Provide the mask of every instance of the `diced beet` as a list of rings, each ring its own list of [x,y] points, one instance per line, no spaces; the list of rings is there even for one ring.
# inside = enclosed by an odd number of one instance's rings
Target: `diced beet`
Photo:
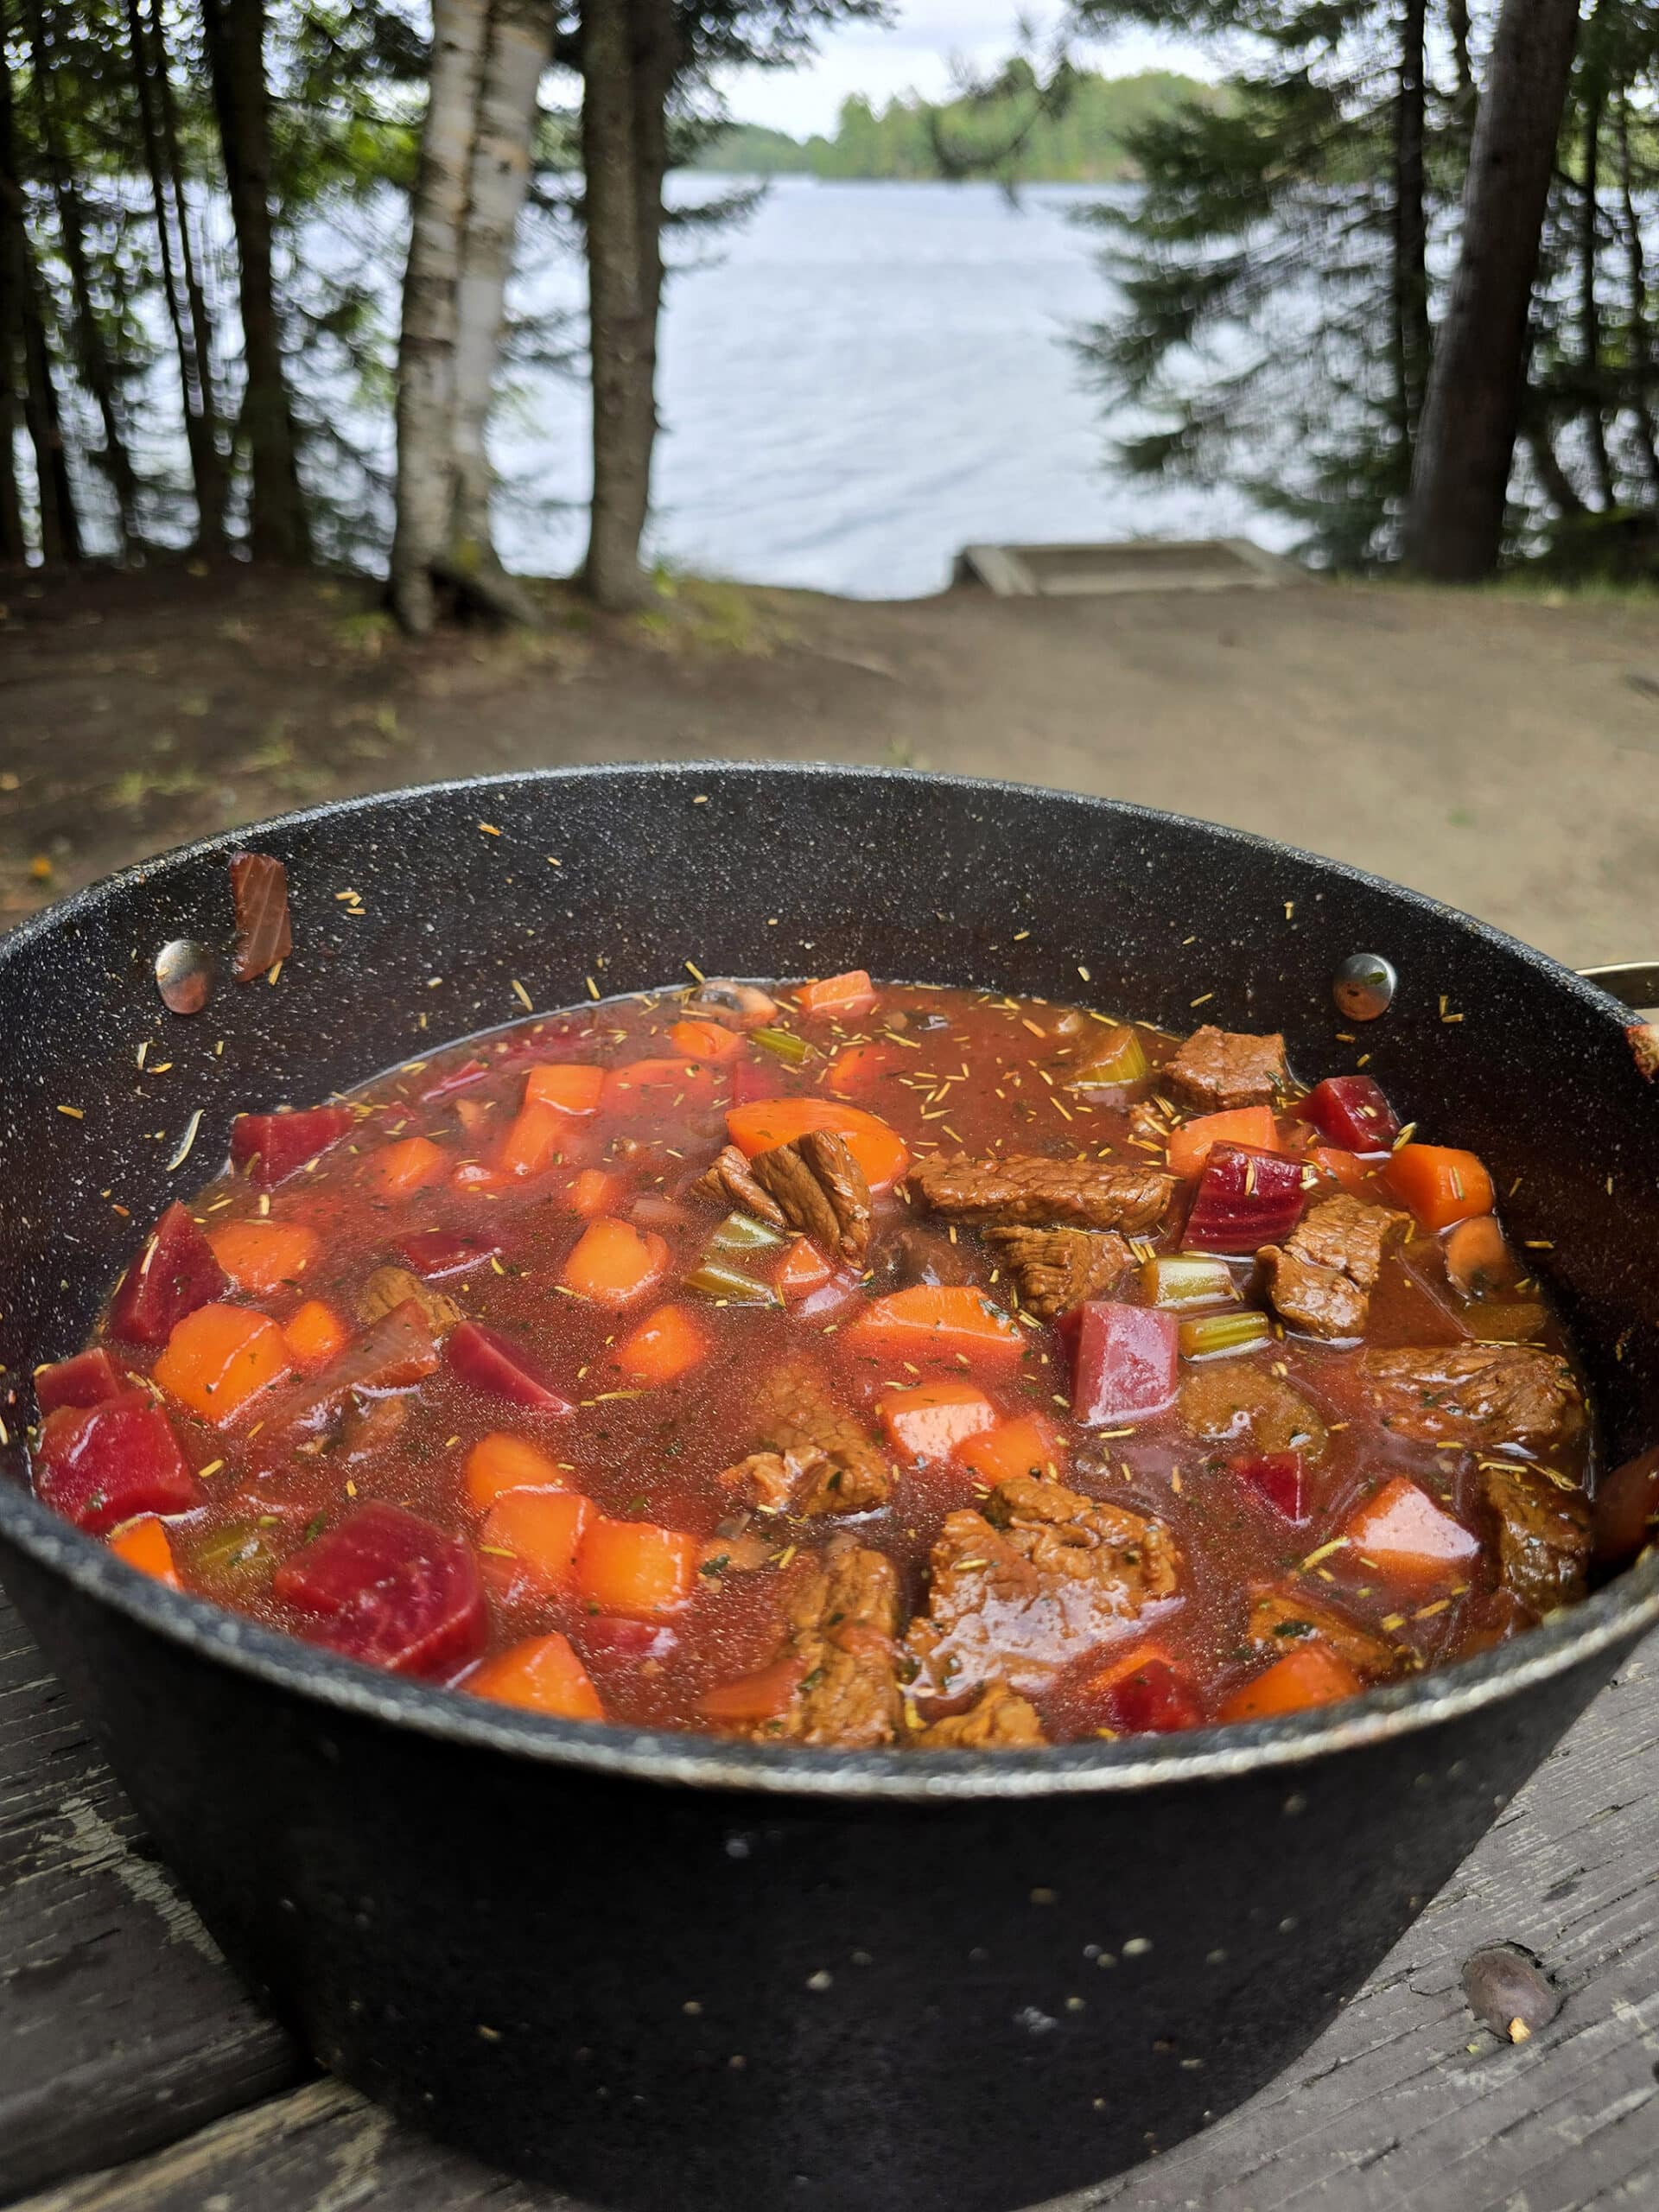
[[[730,1065],[730,1097],[733,1107],[754,1103],[782,1096],[785,1088],[777,1070],[749,1058],[739,1059]]]
[[[130,1388],[118,1370],[106,1349],[99,1346],[37,1370],[34,1378],[37,1405],[42,1418],[62,1407],[86,1408],[117,1397]]]
[[[1194,1686],[1184,1671],[1162,1658],[1152,1656],[1139,1668],[1118,1678],[1107,1691],[1100,1707],[1101,1725],[1124,1734],[1175,1732],[1201,1725],[1205,1714]]]
[[[1300,1103],[1297,1110],[1317,1127],[1332,1145],[1363,1154],[1389,1152],[1400,1134],[1402,1125],[1381,1088],[1372,1077],[1363,1073],[1325,1079]]]
[[[1058,1323],[1060,1338],[1072,1362],[1072,1408],[1074,1418],[1089,1427],[1153,1415],[1166,1408],[1175,1398],[1178,1366],[1178,1325],[1173,1314],[1149,1308],[1091,1300],[1072,1309]]]
[[[314,1424],[339,1408],[353,1391],[384,1392],[408,1389],[435,1371],[441,1357],[430,1325],[418,1303],[412,1298],[376,1319],[319,1374],[285,1390],[264,1416],[264,1430],[270,1434]]]
[[[582,1618],[573,1630],[573,1637],[586,1663],[595,1670],[635,1668],[646,1661],[664,1661],[678,1647],[678,1632],[671,1625],[613,1616],[597,1616]]]
[[[234,1164],[245,1169],[256,1187],[270,1188],[338,1142],[353,1125],[354,1117],[348,1106],[327,1104],[293,1112],[240,1115],[232,1122],[230,1152]]]
[[[485,1236],[472,1232],[435,1230],[414,1232],[398,1240],[395,1248],[399,1256],[418,1274],[430,1281],[462,1272],[500,1253],[500,1243]]]
[[[1182,1248],[1221,1254],[1253,1253],[1263,1245],[1281,1243],[1300,1221],[1305,1200],[1302,1165],[1300,1160],[1241,1146],[1217,1145],[1208,1155],[1185,1225]]]
[[[32,1461],[35,1493],[48,1505],[88,1534],[102,1535],[139,1513],[176,1514],[201,1503],[200,1486],[186,1462],[167,1416],[143,1391],[130,1390],[92,1407],[62,1406],[45,1420]]]
[[[430,1677],[451,1675],[480,1654],[487,1637],[487,1611],[477,1562],[469,1545],[396,1505],[377,1502],[359,1510],[284,1562],[273,1577],[272,1592],[278,1600],[310,1617],[308,1637],[342,1654],[394,1672]]]
[[[118,1286],[109,1313],[109,1330],[115,1337],[145,1344],[164,1344],[175,1325],[200,1306],[225,1296],[230,1282],[199,1226],[183,1205],[175,1202],[166,1209],[143,1249]]]
[[[505,1049],[496,1053],[494,1065],[511,1068],[527,1061],[587,1058],[594,1042],[594,1025],[591,1020],[562,1018],[534,1022],[515,1032],[506,1041]]]
[[[484,1077],[489,1071],[489,1064],[481,1058],[473,1058],[437,1077],[420,1094],[423,1103],[432,1103],[470,1086]]]
[[[1243,1456],[1231,1461],[1231,1473],[1239,1483],[1259,1496],[1293,1523],[1304,1523],[1312,1516],[1307,1474],[1301,1454],[1294,1450],[1268,1454]]]
[[[236,981],[244,983],[256,979],[290,953],[292,945],[285,866],[281,861],[266,855],[242,850],[230,860],[235,925],[232,969]]]
[[[531,1356],[499,1333],[470,1320],[457,1326],[448,1338],[447,1348],[450,1364],[462,1379],[477,1388],[530,1408],[563,1415],[574,1409],[549,1382]]]

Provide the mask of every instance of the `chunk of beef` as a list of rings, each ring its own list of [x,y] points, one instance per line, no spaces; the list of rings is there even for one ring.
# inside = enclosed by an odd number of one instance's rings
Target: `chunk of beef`
[[[1043,1320],[1052,1320],[1088,1300],[1106,1295],[1135,1262],[1127,1241],[1116,1232],[1016,1225],[988,1230],[988,1240],[998,1249],[1017,1283],[1022,1302]]]
[[[886,1289],[918,1286],[963,1285],[982,1281],[984,1271],[968,1248],[952,1242],[939,1230],[909,1223],[884,1238],[875,1266],[876,1288]]]
[[[1227,1033],[1207,1024],[1192,1033],[1161,1071],[1161,1079],[1185,1103],[1205,1112],[1273,1103],[1289,1084],[1283,1036]]]
[[[1152,1100],[1142,1100],[1132,1104],[1128,1116],[1128,1133],[1131,1139],[1143,1144],[1166,1146],[1172,1131],[1172,1120],[1161,1105]]]
[[[1518,1465],[1510,1468],[1490,1462],[1481,1471],[1481,1490],[1485,1501],[1498,1518],[1498,1560],[1503,1585],[1535,1614],[1541,1616],[1584,1597],[1592,1544],[1590,1506],[1578,1485],[1559,1486],[1540,1470]]]
[[[1408,1216],[1341,1192],[1319,1200],[1306,1211],[1287,1243],[1287,1248],[1307,1262],[1339,1271],[1361,1290],[1369,1293],[1377,1281],[1385,1249],[1390,1239],[1402,1234],[1410,1226]]]
[[[753,1732],[762,1739],[850,1748],[890,1745],[898,1738],[902,1715],[897,1643],[901,1610],[896,1570],[887,1554],[839,1538],[825,1550],[821,1564],[800,1579],[788,1602],[785,1654],[804,1663],[804,1671],[784,1715],[760,1723]]]
[[[761,1152],[749,1164],[750,1176],[775,1205],[785,1222],[811,1239],[826,1255],[861,1265],[872,1231],[872,1198],[865,1175],[844,1137],[831,1130],[807,1132],[798,1139]]]
[[[357,1467],[372,1459],[395,1442],[407,1424],[410,1408],[407,1398],[396,1395],[359,1396],[353,1395],[347,1401],[329,1454],[333,1465]]]
[[[735,1030],[746,1031],[774,1022],[779,1011],[777,1002],[760,988],[725,979],[708,978],[686,993],[683,1004],[688,1014],[712,1020]]]
[[[1149,1228],[1163,1217],[1175,1186],[1173,1176],[1148,1167],[1099,1161],[1086,1156],[1054,1159],[1034,1154],[981,1160],[957,1154],[918,1160],[910,1173],[910,1186],[934,1212],[980,1224],[1060,1224],[1087,1228],[1124,1230],[1132,1233]]]
[[[1557,1354],[1503,1343],[1369,1351],[1364,1356],[1365,1387],[1384,1427],[1404,1439],[1427,1443],[1455,1441],[1484,1449],[1506,1442],[1549,1440],[1577,1426],[1582,1404],[1567,1363]]]
[[[1331,1340],[1353,1338],[1363,1334],[1369,1307],[1368,1294],[1338,1268],[1314,1263],[1298,1252],[1294,1237],[1286,1247],[1265,1246],[1256,1255],[1264,1272],[1268,1295],[1275,1312],[1289,1326],[1310,1336]]]
[[[1286,1382],[1254,1363],[1230,1361],[1197,1368],[1186,1375],[1180,1387],[1179,1411],[1183,1422],[1195,1436],[1205,1441],[1249,1448],[1261,1456],[1297,1450],[1309,1464],[1321,1458],[1328,1442],[1327,1427],[1313,1406]]]
[[[1032,1705],[1000,1681],[987,1685],[971,1708],[927,1725],[911,1739],[916,1748],[930,1750],[949,1748],[982,1750],[1012,1749],[1041,1745],[1046,1741],[1039,1715]]]
[[[1403,1656],[1392,1643],[1330,1605],[1313,1599],[1298,1588],[1253,1591],[1245,1634],[1251,1649],[1265,1656],[1279,1657],[1309,1637],[1328,1646],[1363,1676],[1374,1677],[1398,1670]]]
[[[776,1200],[754,1179],[748,1159],[737,1146],[728,1144],[721,1151],[705,1174],[691,1186],[700,1194],[713,1198],[717,1203],[747,1211],[770,1226],[780,1229],[785,1225],[785,1214]]]
[[[365,1322],[374,1322],[407,1302],[413,1302],[434,1335],[442,1338],[466,1318],[460,1306],[407,1268],[387,1264],[374,1270],[365,1281],[357,1300],[359,1317]]]
[[[861,1422],[836,1402],[816,1370],[807,1362],[791,1359],[766,1376],[754,1395],[760,1448],[723,1472],[719,1479],[746,1502],[808,1516],[867,1511],[887,1502],[893,1485],[892,1466]]]
[[[935,1694],[957,1696],[979,1682],[1003,1681],[1017,1692],[1040,1688],[1058,1669],[1080,1657],[1178,1586],[1179,1557],[1165,1523],[1114,1503],[1090,1499],[1057,1483],[1016,1476],[996,1486],[980,1511],[966,1510],[949,1514],[931,1549],[928,1615],[912,1623],[907,1640]]]

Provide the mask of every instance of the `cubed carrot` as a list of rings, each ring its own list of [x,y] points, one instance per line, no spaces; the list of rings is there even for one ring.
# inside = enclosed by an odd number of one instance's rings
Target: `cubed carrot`
[[[625,1375],[640,1384],[660,1385],[669,1383],[692,1370],[705,1357],[709,1346],[707,1333],[694,1315],[682,1305],[666,1304],[658,1307],[625,1339],[615,1353],[616,1363]]]
[[[1467,1569],[1481,1550],[1479,1540],[1420,1486],[1404,1476],[1395,1476],[1351,1515],[1344,1529],[1351,1554],[1393,1584],[1417,1586],[1453,1579]]]
[[[600,1066],[567,1063],[538,1065],[531,1068],[525,1079],[524,1104],[541,1103],[568,1116],[586,1116],[597,1111],[605,1082],[605,1071]]]
[[[292,1286],[322,1250],[318,1231],[303,1224],[266,1219],[232,1221],[210,1231],[207,1240],[217,1261],[233,1287],[247,1294],[265,1294]]]
[[[799,986],[795,995],[800,1012],[810,1018],[855,1019],[872,1010],[877,996],[868,971],[860,969],[822,979],[810,980]]]
[[[1265,1105],[1227,1110],[1192,1119],[1173,1130],[1168,1141],[1168,1163],[1171,1173],[1185,1177],[1198,1174],[1214,1147],[1220,1142],[1261,1151],[1283,1152],[1274,1111]]]
[[[772,1287],[786,1302],[806,1296],[830,1282],[835,1273],[834,1266],[806,1236],[796,1236],[786,1245],[772,1280]]]
[[[683,1019],[672,1025],[667,1033],[670,1044],[688,1059],[702,1061],[715,1066],[737,1057],[746,1047],[743,1033],[727,1028],[716,1022],[696,1019]]]
[[[841,1098],[851,1099],[868,1095],[897,1070],[903,1056],[897,1047],[880,1042],[849,1046],[839,1052],[830,1064],[825,1077],[825,1087]]]
[[[165,1525],[156,1515],[146,1514],[128,1522],[108,1537],[109,1548],[130,1565],[177,1590],[182,1586],[177,1574]]]
[[[233,1419],[255,1396],[292,1372],[285,1343],[277,1324],[262,1313],[229,1304],[212,1303],[200,1306],[175,1325],[152,1371],[155,1381],[168,1393],[207,1421],[221,1426]]]
[[[812,1131],[828,1129],[842,1135],[861,1167],[873,1192],[890,1190],[908,1170],[910,1154],[901,1138],[881,1120],[859,1108],[824,1097],[798,1096],[763,1099],[731,1109],[726,1118],[730,1139],[749,1157]]]
[[[1154,1663],[1173,1669],[1177,1663],[1168,1650],[1158,1643],[1131,1638],[1126,1646],[1089,1676],[1085,1688],[1092,1694],[1105,1694],[1131,1675]]]
[[[700,1710],[712,1719],[752,1721],[775,1719],[784,1713],[807,1670],[805,1660],[796,1654],[776,1660],[759,1672],[711,1689],[700,1700]]]
[[[966,1381],[947,1379],[887,1392],[877,1401],[876,1411],[893,1451],[912,1462],[941,1462],[950,1459],[965,1441],[997,1427],[999,1412],[982,1389]]]
[[[1393,1195],[1408,1208],[1424,1230],[1436,1232],[1464,1219],[1493,1211],[1494,1188],[1486,1167],[1472,1152],[1410,1142],[1399,1147],[1390,1155],[1383,1178]]]
[[[368,1158],[365,1171],[367,1179],[389,1196],[407,1195],[429,1186],[443,1176],[448,1158],[442,1147],[424,1136],[414,1136],[394,1141],[376,1150]]]
[[[602,1720],[606,1716],[598,1693],[575,1651],[563,1635],[555,1632],[518,1643],[480,1664],[461,1686],[472,1694],[526,1710],[567,1719]]]
[[[517,1490],[564,1491],[571,1487],[568,1473],[531,1442],[505,1432],[492,1432],[482,1438],[469,1450],[463,1473],[468,1498],[478,1509],[488,1509],[503,1493]]]
[[[325,1300],[308,1300],[282,1325],[283,1337],[294,1365],[308,1372],[320,1370],[349,1343],[352,1332],[342,1318]]]
[[[670,1251],[662,1236],[608,1216],[591,1222],[566,1260],[561,1278],[568,1288],[597,1303],[615,1307],[624,1306],[649,1292],[665,1275]]]
[[[680,1610],[690,1599],[696,1585],[700,1545],[696,1537],[652,1523],[598,1518],[590,1525],[583,1539],[577,1561],[577,1586],[583,1601],[597,1612],[645,1618]]]
[[[504,1175],[527,1177],[538,1174],[553,1164],[571,1140],[570,1117],[566,1110],[538,1101],[527,1101],[505,1131],[494,1164]]]
[[[1351,1194],[1363,1191],[1370,1171],[1367,1164],[1354,1152],[1338,1147],[1315,1147],[1309,1152],[1308,1160],[1320,1173],[1334,1180]]]
[[[500,1492],[488,1510],[479,1536],[480,1562],[486,1578],[506,1597],[517,1599],[561,1594],[572,1587],[576,1577],[578,1555],[586,1533],[596,1515],[591,1501],[575,1491],[516,1488]]]
[[[573,1177],[568,1192],[569,1202],[574,1211],[586,1218],[592,1218],[612,1210],[621,1201],[626,1187],[622,1177],[612,1172],[596,1168],[584,1168]]]
[[[1357,1695],[1363,1686],[1357,1675],[1337,1654],[1323,1645],[1308,1642],[1276,1661],[1263,1672],[1236,1691],[1223,1703],[1217,1717],[1224,1722],[1271,1717],[1334,1702]]]
[[[957,1448],[959,1461],[989,1487],[1015,1477],[1039,1477],[1058,1471],[1063,1449],[1054,1429],[1042,1416],[1032,1414],[1001,1421],[995,1427],[969,1437]]]
[[[714,1077],[709,1065],[687,1058],[648,1058],[606,1071],[601,1103],[605,1110],[615,1114],[641,1114],[705,1104],[713,1096]]]
[[[861,1349],[901,1358],[953,1360],[959,1352],[970,1359],[1017,1357],[1024,1348],[1024,1335],[1015,1324],[974,1287],[918,1285],[873,1300],[848,1332]]]

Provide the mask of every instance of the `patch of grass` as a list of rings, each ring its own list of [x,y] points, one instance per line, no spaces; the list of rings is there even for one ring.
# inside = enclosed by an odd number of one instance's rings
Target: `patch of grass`
[[[693,652],[738,658],[766,658],[792,640],[794,632],[766,590],[717,579],[680,576],[659,569],[654,576],[658,604],[632,618],[631,626],[643,640],[658,650],[669,652]]]
[[[110,786],[109,796],[114,805],[136,813],[153,800],[195,797],[207,788],[207,779],[196,770],[188,766],[160,771],[139,766],[122,772]]]
[[[390,612],[380,608],[369,608],[340,619],[330,625],[333,639],[342,650],[359,658],[371,661],[379,659],[398,636],[397,625]]]

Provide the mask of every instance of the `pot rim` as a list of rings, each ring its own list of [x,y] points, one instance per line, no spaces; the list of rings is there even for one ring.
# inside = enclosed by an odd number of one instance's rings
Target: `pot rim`
[[[0,1536],[44,1569],[191,1653],[343,1714],[452,1743],[618,1779],[810,1800],[923,1802],[1111,1794],[1284,1769],[1473,1714],[1630,1643],[1659,1620],[1659,1552],[1649,1554],[1604,1590],[1496,1649],[1336,1705],[1270,1719],[1219,1724],[1178,1734],[989,1753],[819,1750],[549,1719],[382,1673],[156,1582],[54,1514],[21,1484],[0,1479]],[[679,783],[794,780],[948,787],[994,803],[999,797],[1058,801],[1124,821],[1192,827],[1241,852],[1316,868],[1403,902],[1440,927],[1453,926],[1533,968],[1551,988],[1571,991],[1623,1035],[1629,1009],[1538,950],[1460,911],[1374,874],[1250,832],[1118,800],[1000,779],[836,764],[690,761],[548,768],[450,779],[335,800],[201,839],[124,868],[30,916],[0,940],[0,976],[54,932],[158,875],[309,824],[410,803],[529,785],[668,777]]]

